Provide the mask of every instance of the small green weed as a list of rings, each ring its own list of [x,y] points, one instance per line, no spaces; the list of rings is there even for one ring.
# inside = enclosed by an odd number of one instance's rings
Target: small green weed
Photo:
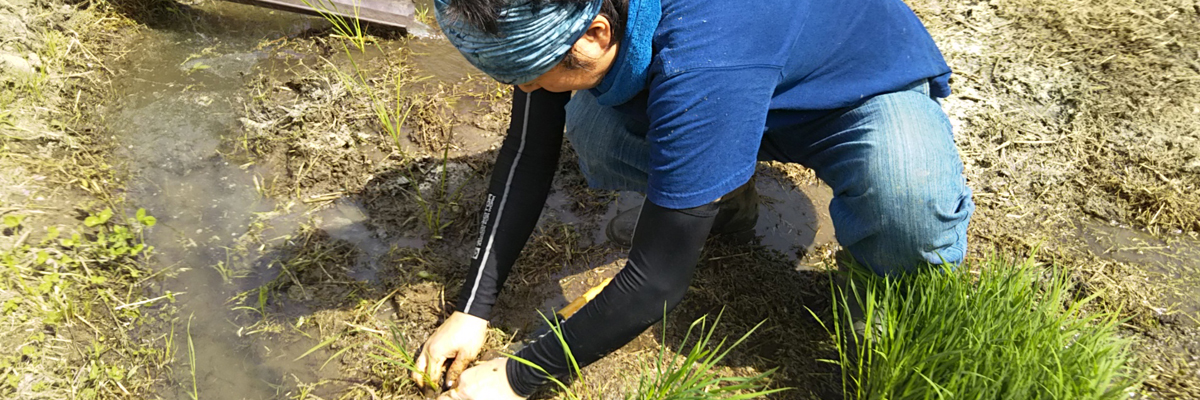
[[[167,367],[171,351],[147,344],[160,339],[138,338],[135,342],[126,331],[149,321],[140,312],[141,306],[162,299],[174,300],[170,294],[145,301],[141,291],[132,289],[145,273],[142,262],[152,249],[143,243],[142,232],[157,221],[140,209],[133,218],[118,219],[110,208],[89,214],[66,238],[56,225],[35,231],[29,224],[40,222],[18,213],[5,214],[1,222],[4,230],[19,239],[0,252],[0,290],[12,295],[3,304],[1,313],[7,323],[25,325],[17,331],[36,333],[17,339],[19,358],[0,357],[0,398],[12,395],[24,377],[40,380],[40,388],[48,398],[63,393],[73,393],[80,398],[114,398],[116,389],[125,396],[145,390],[144,384]],[[75,332],[70,339],[48,332]]]
[[[71,299],[77,288],[102,285],[107,282],[110,271],[93,271],[92,266],[120,269],[121,274],[136,278],[143,274],[136,260],[153,249],[142,241],[142,229],[156,224],[154,217],[148,216],[140,209],[137,216],[121,223],[114,222],[112,209],[106,209],[85,217],[83,230],[73,233],[67,238],[60,238],[62,232],[56,227],[48,227],[39,244],[18,243],[11,249],[0,252],[0,262],[7,270],[6,286],[22,288],[25,299],[41,303],[43,310],[49,310],[45,316],[48,323],[54,324],[74,317],[79,310],[79,306],[90,307],[90,304],[79,304]],[[2,218],[5,228],[26,237],[30,234],[24,224],[25,216],[10,214]],[[125,313],[136,315],[136,308],[115,308]]]
[[[265,284],[248,292],[257,292],[256,301],[254,306],[241,306],[233,307],[232,310],[248,310],[257,312],[264,321],[267,317],[267,313],[266,308],[272,288],[272,284]]]
[[[0,93],[0,128],[10,127],[14,127],[16,123],[16,117],[13,112],[13,103],[15,103],[15,94],[8,91],[3,92],[5,93]]]

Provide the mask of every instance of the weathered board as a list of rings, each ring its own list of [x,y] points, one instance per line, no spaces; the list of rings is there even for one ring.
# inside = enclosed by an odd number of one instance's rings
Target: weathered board
[[[316,16],[321,16],[314,7],[318,8],[328,13],[342,16],[348,18],[357,18],[362,22],[404,29],[415,36],[429,36],[433,34],[429,28],[415,19],[415,7],[411,0],[308,0],[309,4],[302,0],[230,0],[241,3]]]

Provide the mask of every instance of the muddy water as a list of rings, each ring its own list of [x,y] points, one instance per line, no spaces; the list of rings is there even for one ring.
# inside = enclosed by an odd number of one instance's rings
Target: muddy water
[[[838,249],[832,221],[828,211],[829,204],[833,196],[832,189],[826,185],[818,183],[798,185],[785,179],[764,176],[757,179],[756,186],[760,196],[759,218],[756,228],[756,235],[761,238],[761,244],[788,256],[797,270],[814,269],[827,260],[832,259],[833,252]]]
[[[278,172],[254,162],[227,156],[228,146],[241,136],[247,80],[263,74],[287,73],[278,64],[315,61],[287,51],[274,51],[277,41],[325,24],[319,20],[222,2],[204,2],[192,10],[198,17],[178,27],[144,31],[128,55],[130,70],[115,82],[122,95],[107,111],[109,127],[134,178],[129,188],[130,202],[146,208],[161,221],[146,239],[157,248],[156,267],[167,272],[163,289],[177,293],[179,314],[175,343],[194,342],[197,391],[193,394],[186,344],[178,347],[175,382],[159,391],[162,398],[270,399],[287,398],[297,382],[314,382],[335,377],[332,367],[321,372],[320,364],[327,356],[320,352],[296,362],[316,342],[290,341],[255,332],[244,311],[232,310],[244,303],[230,300],[269,281],[278,270],[271,271],[272,246],[288,241],[302,224],[310,224],[355,246],[356,261],[348,273],[352,279],[370,282],[376,278],[379,259],[394,247],[422,247],[422,241],[399,238],[384,240],[368,226],[368,216],[359,205],[343,197],[315,210],[297,199],[273,200],[262,195],[263,189]],[[792,256],[798,269],[820,249],[834,242],[827,214],[828,189],[817,186],[799,188],[779,180],[761,179],[758,185],[764,199],[758,231],[764,245]],[[471,68],[443,41],[409,41],[416,69],[444,81],[460,81]],[[623,209],[642,203],[639,194],[623,194],[587,233],[584,242],[604,243],[603,223]],[[572,226],[588,219],[567,211],[572,200],[558,191],[549,199],[548,214]],[[479,143],[465,142],[465,151],[476,154],[495,145],[498,136],[464,135]],[[553,300],[561,302],[596,282],[581,279],[576,286],[567,281],[554,289],[564,295]],[[601,266],[590,273],[612,276],[618,268],[614,265]]]
[[[258,271],[269,265],[252,246],[245,255],[231,251],[252,236],[282,241],[311,217],[303,207],[278,203],[260,195],[259,187],[266,184],[273,171],[222,155],[223,146],[237,137],[246,76],[255,75],[257,66],[278,55],[270,51],[270,41],[300,33],[323,21],[223,2],[196,5],[194,22],[143,33],[129,53],[130,70],[114,83],[122,93],[108,115],[109,127],[123,147],[120,153],[134,178],[129,189],[130,202],[146,208],[161,221],[146,240],[157,248],[155,263],[169,274],[162,289],[177,293],[179,312],[175,343],[187,343],[188,328],[195,350],[195,378],[200,399],[254,399],[285,398],[288,385],[322,379],[313,363],[292,361],[313,343],[279,343],[261,335],[245,335],[246,322],[234,319],[230,297],[262,284],[271,274]],[[374,260],[389,249],[364,226],[365,215],[354,203],[340,201],[315,215],[316,224],[334,237],[358,244],[360,259],[351,276],[364,280],[374,279]],[[193,396],[187,347],[179,346],[174,384],[159,391],[163,398],[185,399]],[[248,275],[250,279],[230,279],[228,275]]]
[[[769,176],[773,174],[760,173],[756,180],[756,189],[759,195],[759,208],[755,234],[762,246],[781,253],[788,257],[796,270],[814,270],[824,261],[830,259],[837,246],[832,221],[827,208],[833,196],[830,187],[821,183],[798,185],[786,178]],[[630,209],[643,203],[644,196],[636,192],[621,192],[613,207],[599,220],[606,221],[616,216],[616,211]],[[555,215],[565,214],[556,203],[556,199],[554,195],[548,200],[549,212]],[[605,240],[603,225],[602,227],[590,234],[595,244]],[[565,222],[572,223],[579,222],[568,214],[566,218],[558,217]]]
[[[1160,279],[1164,290],[1159,293],[1149,294],[1168,306],[1163,308],[1156,308],[1156,312],[1180,312],[1200,320],[1200,298],[1196,292],[1200,285],[1200,241],[1181,236],[1167,240],[1160,239],[1150,234],[1131,229],[1088,220],[1079,227],[1079,233],[1088,246],[1088,250],[1097,256],[1124,263],[1138,265],[1150,272],[1153,279]]]

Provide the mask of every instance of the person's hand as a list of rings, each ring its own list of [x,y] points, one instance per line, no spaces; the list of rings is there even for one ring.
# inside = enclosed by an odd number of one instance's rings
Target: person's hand
[[[416,362],[417,371],[412,372],[412,378],[420,389],[425,390],[432,389],[440,391],[441,387],[426,388],[427,382],[434,385],[441,385],[443,369],[447,360],[454,359],[446,372],[445,386],[453,387],[466,367],[475,361],[485,342],[488,322],[484,319],[456,311],[433,333],[423,346]]]
[[[457,386],[441,395],[437,400],[520,400],[525,398],[516,394],[511,388],[508,382],[506,369],[508,358],[501,357],[482,363],[463,372]]]

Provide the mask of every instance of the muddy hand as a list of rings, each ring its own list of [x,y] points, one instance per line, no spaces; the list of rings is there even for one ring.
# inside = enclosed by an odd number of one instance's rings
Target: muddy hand
[[[508,359],[502,357],[484,362],[476,366],[466,370],[457,386],[442,394],[437,400],[522,400],[522,397],[513,392],[508,382],[506,369]]]
[[[477,357],[483,347],[486,337],[487,320],[459,312],[456,312],[440,326],[423,345],[415,366],[417,370],[411,374],[413,380],[426,394],[440,390],[443,384],[443,372],[445,372],[445,386],[450,387],[455,386],[460,375]],[[446,361],[453,361],[447,370]]]

